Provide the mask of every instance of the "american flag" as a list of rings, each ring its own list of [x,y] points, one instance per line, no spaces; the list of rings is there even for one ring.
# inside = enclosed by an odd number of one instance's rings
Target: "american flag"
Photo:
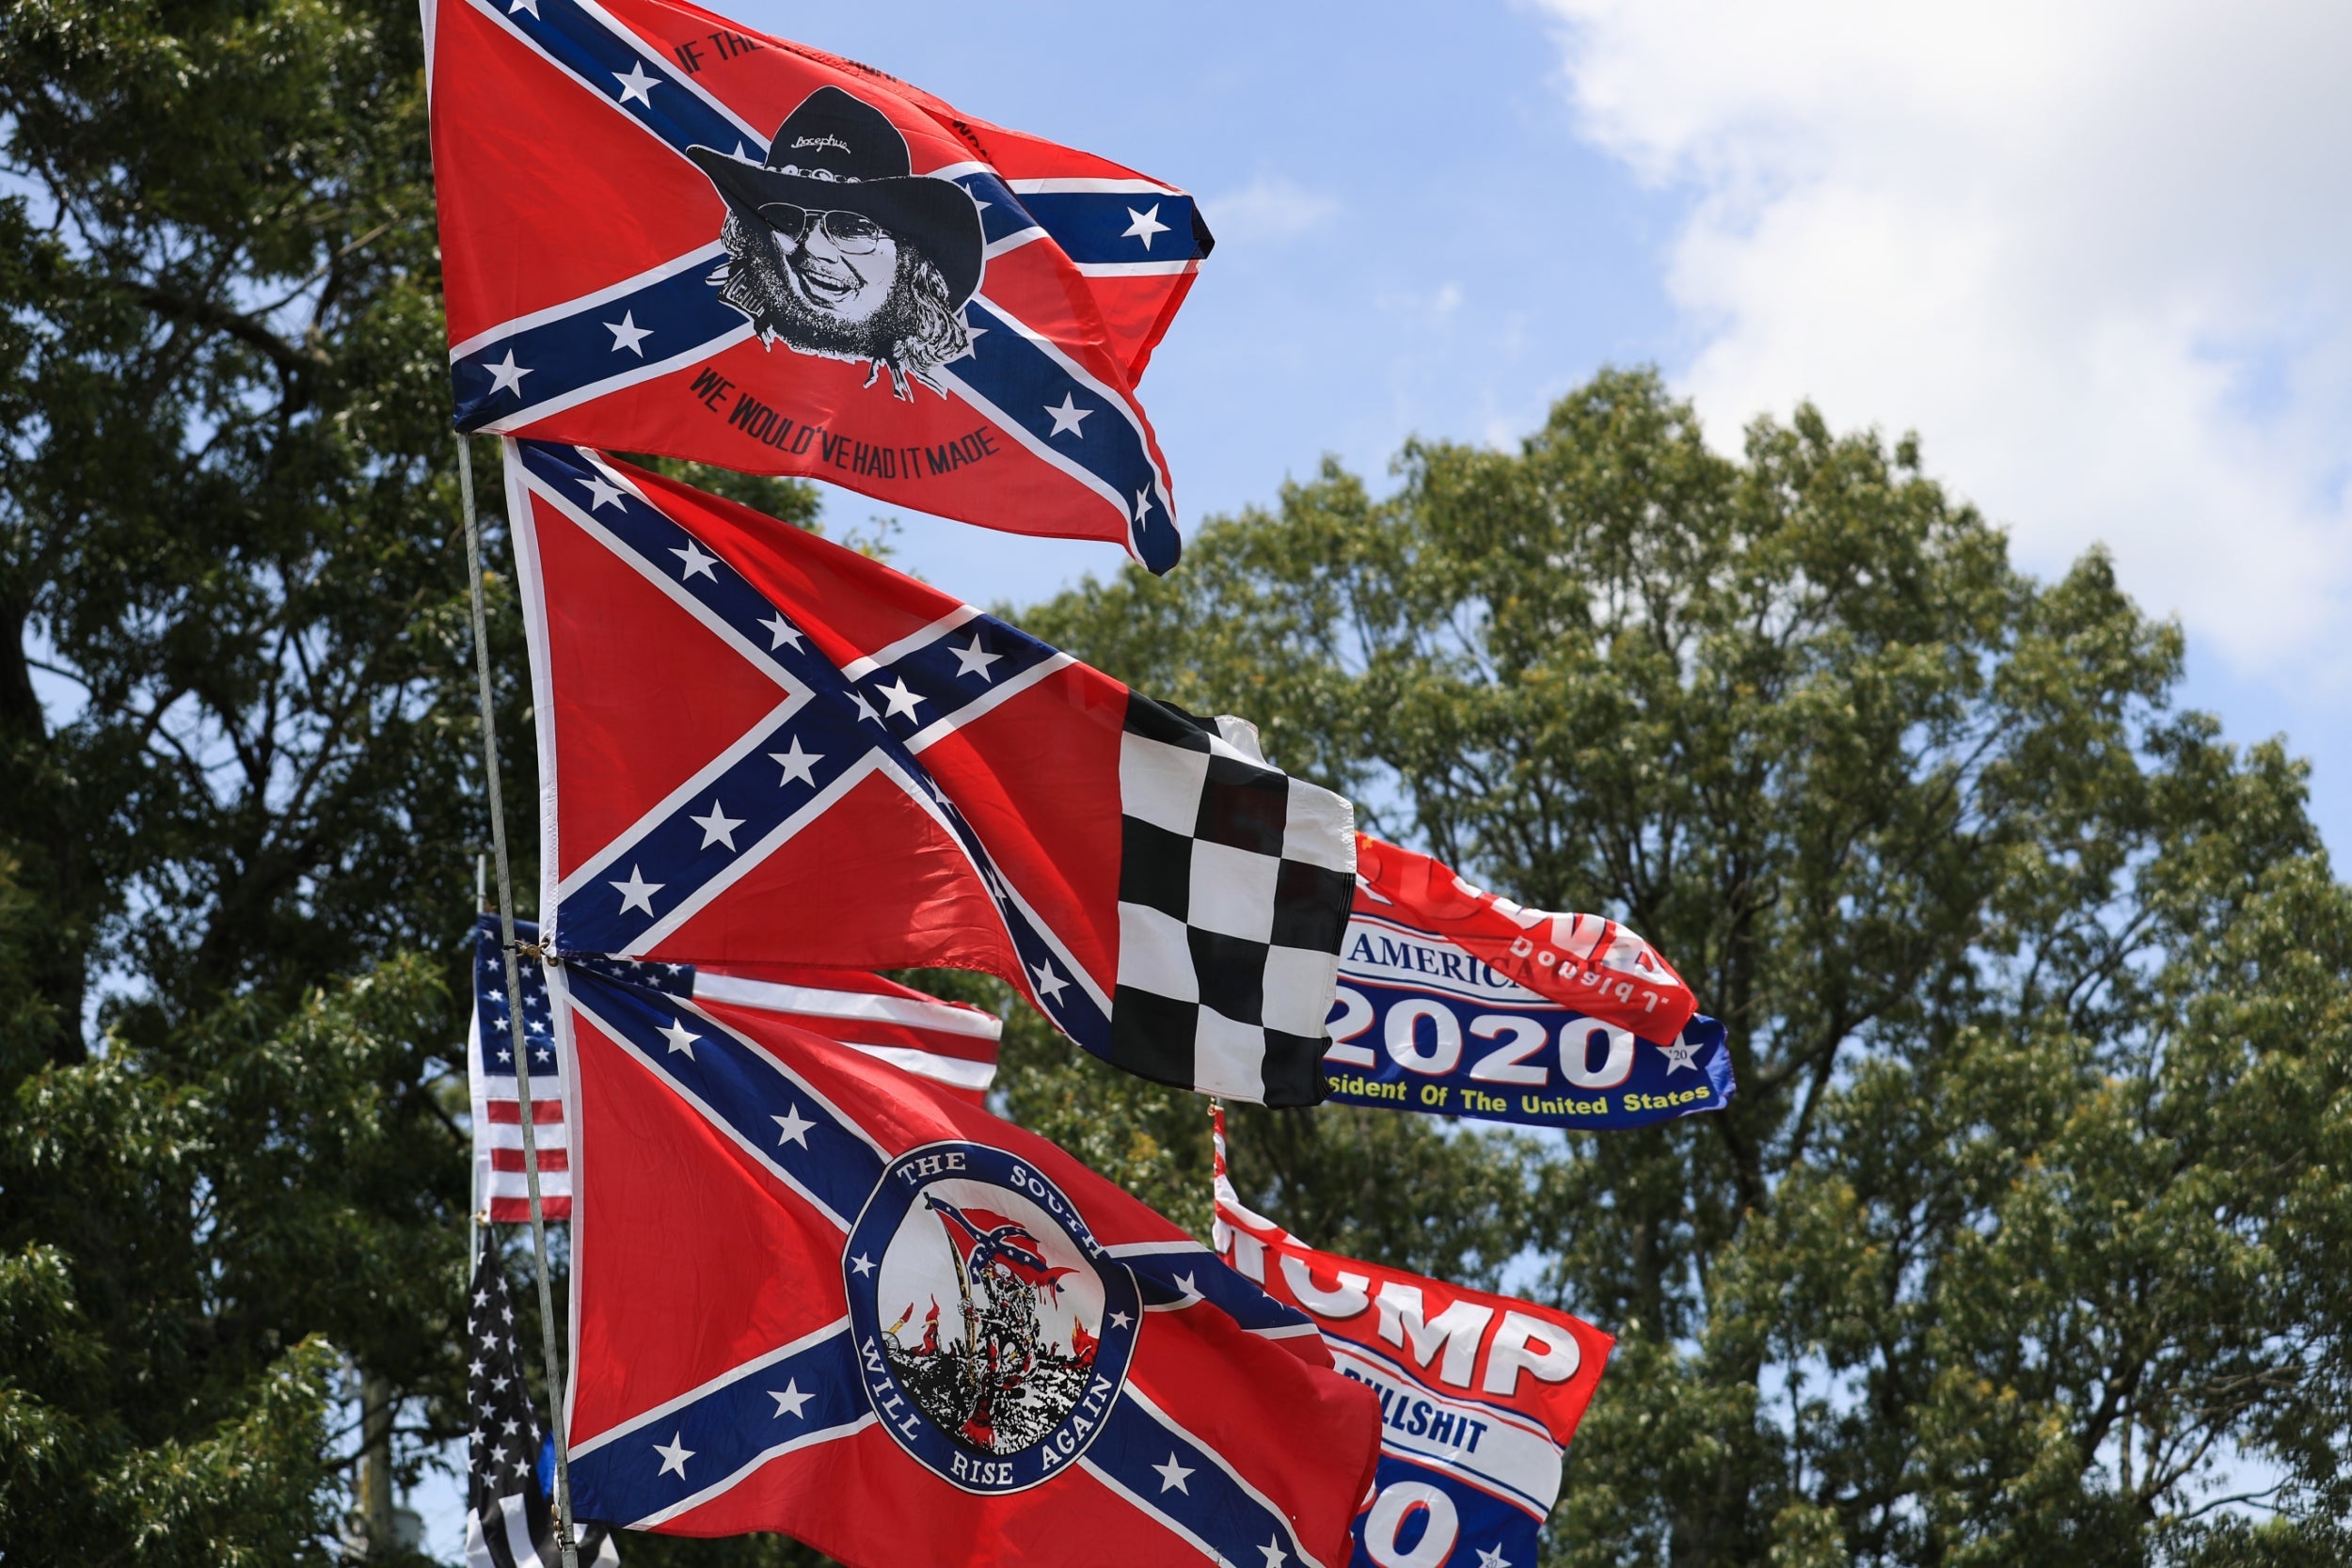
[[[552,1509],[539,1475],[544,1435],[521,1371],[517,1351],[514,1309],[490,1231],[485,1229],[477,1254],[468,1305],[468,1399],[471,1417],[467,1559],[469,1568],[561,1568]],[[600,1526],[578,1527],[577,1561],[617,1566],[615,1544]]]
[[[724,973],[703,967],[576,957],[565,961],[700,1003],[723,1018],[754,1024],[764,1016],[810,1030],[946,1085],[976,1104],[982,1102],[994,1076],[1002,1021],[978,1007],[946,1002],[867,972],[774,965]],[[506,985],[496,917],[485,916],[476,925],[475,1006],[469,1050],[477,1199],[496,1224],[529,1221],[515,1051],[528,1051],[544,1212],[548,1221],[569,1220],[572,1211],[570,1147],[564,1111],[570,1079],[568,1053],[552,1034],[545,973],[538,959],[519,955],[520,1028]],[[517,941],[536,942],[536,924],[517,922]]]

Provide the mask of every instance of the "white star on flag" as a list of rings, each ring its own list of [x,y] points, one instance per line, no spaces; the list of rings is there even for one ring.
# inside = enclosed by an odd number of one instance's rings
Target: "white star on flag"
[[[701,847],[707,848],[715,844],[723,844],[731,851],[737,848],[733,836],[734,830],[742,825],[745,819],[730,818],[724,815],[722,803],[714,800],[709,816],[690,817],[691,821],[703,829],[704,834]]]
[[[672,547],[669,552],[680,558],[682,565],[681,580],[699,575],[716,583],[714,568],[718,559],[703,551],[696,541],[691,539],[684,548]]]
[[[1144,522],[1153,504],[1148,487],[1136,492],[1133,519],[1137,525]]]
[[[854,690],[850,692],[861,721],[869,720],[879,724],[882,722],[881,715],[871,705],[863,692]]]
[[[527,11],[536,20],[541,19],[537,7],[537,0],[512,0],[508,12],[510,16]]]
[[[1668,1060],[1668,1074],[1684,1069],[1698,1070],[1693,1057],[1701,1048],[1698,1044],[1678,1040],[1674,1044],[1661,1047]]]
[[[1036,990],[1041,996],[1057,1003],[1060,999],[1060,992],[1067,988],[1068,983],[1059,977],[1051,961],[1047,960],[1035,967],[1033,972],[1036,982]]]
[[[643,341],[652,335],[651,330],[635,326],[632,311],[625,311],[623,322],[618,324],[601,323],[615,337],[612,351],[619,352],[625,349],[644,358]]]
[[[1183,1466],[1172,1450],[1167,1463],[1151,1468],[1162,1477],[1162,1493],[1171,1489],[1189,1495],[1185,1478],[1195,1472],[1193,1468]]]
[[[626,913],[632,909],[640,910],[650,917],[653,913],[650,901],[651,895],[667,884],[647,882],[643,879],[640,867],[633,863],[629,879],[626,881],[612,881],[608,884],[623,895],[621,912]]]
[[[788,645],[798,652],[803,650],[802,635],[780,612],[758,623],[770,631],[772,639],[771,652]]]
[[[492,376],[492,396],[501,390],[512,391],[519,400],[521,396],[520,382],[522,377],[532,372],[532,369],[518,366],[511,347],[501,363],[485,362],[484,367]]]
[[[796,1104],[788,1106],[787,1115],[771,1117],[780,1127],[779,1148],[787,1141],[807,1148],[806,1132],[817,1123],[801,1116]]]
[[[799,737],[794,736],[787,752],[767,754],[783,768],[783,775],[778,787],[797,780],[814,786],[813,768],[816,763],[822,760],[822,753],[810,753],[802,747]]]
[[[1140,212],[1131,208],[1126,210],[1132,221],[1120,237],[1138,237],[1148,252],[1151,248],[1152,238],[1158,234],[1168,230],[1169,226],[1158,221],[1159,204],[1155,203],[1147,210]]]
[[[580,482],[590,494],[592,512],[606,505],[620,506],[624,497],[623,489],[599,475],[594,475]]]
[[[960,648],[950,644],[948,649],[957,658],[959,665],[958,675],[977,673],[985,682],[993,682],[990,666],[1007,656],[984,652],[980,633],[975,631],[970,647]]]
[[[612,73],[622,89],[618,102],[626,103],[633,99],[650,107],[650,90],[654,86],[660,85],[660,80],[646,73],[642,61],[633,62],[631,72],[627,75]]]
[[[684,1053],[691,1060],[695,1058],[691,1046],[702,1037],[685,1028],[681,1020],[674,1018],[672,1024],[659,1031],[667,1039],[669,1053]]]
[[[1279,1544],[1279,1539],[1278,1535],[1266,1544],[1256,1548],[1260,1551],[1264,1560],[1263,1568],[1281,1568],[1289,1555]]]
[[[1053,420],[1053,427],[1049,434],[1049,439],[1067,432],[1083,438],[1082,420],[1097,410],[1077,407],[1074,403],[1074,395],[1067,390],[1059,406],[1046,405],[1044,411]]]
[[[663,1456],[663,1461],[659,1474],[676,1473],[682,1480],[685,1475],[685,1461],[693,1456],[694,1450],[686,1449],[682,1443],[682,1431],[675,1433],[671,1445],[654,1445],[655,1452]]]
[[[852,1270],[861,1276],[871,1275],[874,1271],[874,1264],[866,1255],[861,1254],[851,1259]]]
[[[889,714],[893,716],[903,716],[914,719],[915,706],[925,699],[908,688],[902,676],[891,686],[876,688],[876,692],[885,698]]]
[[[798,1390],[796,1380],[788,1379],[786,1391],[770,1390],[771,1395],[777,1402],[776,1418],[788,1414],[796,1418],[802,1417],[803,1407],[814,1395]]]
[[[1511,1568],[1511,1565],[1502,1553],[1499,1544],[1494,1547],[1479,1549],[1480,1568]]]

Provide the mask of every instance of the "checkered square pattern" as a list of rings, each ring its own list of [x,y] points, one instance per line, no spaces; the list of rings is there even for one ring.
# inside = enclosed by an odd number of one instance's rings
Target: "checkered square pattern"
[[[1344,799],[1268,766],[1251,726],[1231,717],[1205,721],[1169,705],[1130,694],[1120,757],[1122,829],[1119,964],[1111,1023],[1111,1061],[1139,1075],[1209,1093],[1280,1106],[1309,1105],[1325,1098],[1321,1063],[1342,943],[1354,892],[1355,845],[1352,805]]]

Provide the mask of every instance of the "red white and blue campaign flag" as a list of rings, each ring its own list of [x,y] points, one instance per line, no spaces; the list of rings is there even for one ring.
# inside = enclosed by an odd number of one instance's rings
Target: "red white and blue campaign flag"
[[[1631,1127],[1722,1108],[1736,1088],[1724,1026],[1697,1011],[1685,983],[1646,942],[1606,917],[1530,911],[1476,888],[1424,856],[1359,834],[1357,892],[1344,942],[1325,1062],[1335,1101],[1492,1120],[1578,1129]]]
[[[781,1530],[858,1568],[954,1568],[978,1562],[1340,1568],[1378,1457],[1377,1401],[1334,1370],[1311,1321],[1238,1275],[1181,1229],[1048,1143],[879,1059],[768,1018],[739,1028],[695,1002],[566,962],[552,979],[558,1021],[574,1049],[573,1389],[565,1403],[576,1513],[587,1519],[692,1536]]]
[[[1189,195],[1106,160],[979,120],[871,68],[747,29],[675,0],[424,0],[434,150],[453,387],[460,428],[673,454],[744,471],[818,477],[894,503],[1011,531],[1118,542],[1154,572],[1172,566],[1180,551],[1168,468],[1134,388],[1213,242]]]
[[[1558,1496],[1565,1449],[1601,1377],[1614,1338],[1567,1313],[1315,1250],[1241,1204],[1227,1176],[1222,1112],[1216,1113],[1216,1244],[1238,1272],[1313,1320],[1342,1373],[1373,1388],[1381,1409],[1381,1452],[1375,1497],[1354,1528],[1354,1568],[1535,1568],[1539,1531]]]
[[[1268,767],[1240,720],[1203,721],[1143,696],[997,619],[879,562],[730,502],[576,448],[511,441],[506,472],[536,689],[543,792],[543,911],[559,951],[745,972],[781,958],[827,969],[969,968],[1004,977],[1070,1038],[1117,1066],[1158,1081],[1273,1105],[1322,1100],[1324,1035],[1354,882],[1353,811],[1346,800]]]
[[[723,1018],[772,1017],[822,1034],[932,1080],[979,1105],[994,1077],[1002,1021],[980,1008],[939,999],[871,973],[769,965],[733,974],[678,964],[641,965],[634,972],[643,983],[694,997]],[[528,954],[516,956],[522,1041],[516,1045],[516,1010],[506,994],[498,920],[486,914],[476,923],[475,1001],[468,1050],[476,1202],[494,1223],[522,1223],[530,1219],[515,1053],[530,1053],[534,1132],[545,1219],[567,1221],[571,1211],[568,1129],[562,1115],[569,1071],[567,1057],[554,1036],[542,963]],[[539,933],[535,922],[517,921],[517,940],[535,944]]]

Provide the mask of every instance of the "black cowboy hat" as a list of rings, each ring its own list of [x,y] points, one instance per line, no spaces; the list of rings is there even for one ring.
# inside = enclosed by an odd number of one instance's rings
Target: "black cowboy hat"
[[[977,288],[982,268],[984,241],[977,202],[962,187],[947,180],[912,174],[909,150],[902,135],[882,112],[840,88],[828,86],[812,91],[780,126],[762,167],[706,146],[689,147],[688,155],[702,168],[729,205],[747,217],[759,217],[762,206],[782,203],[813,212],[838,210],[855,213],[919,246],[943,275],[953,305],[960,307]]]

